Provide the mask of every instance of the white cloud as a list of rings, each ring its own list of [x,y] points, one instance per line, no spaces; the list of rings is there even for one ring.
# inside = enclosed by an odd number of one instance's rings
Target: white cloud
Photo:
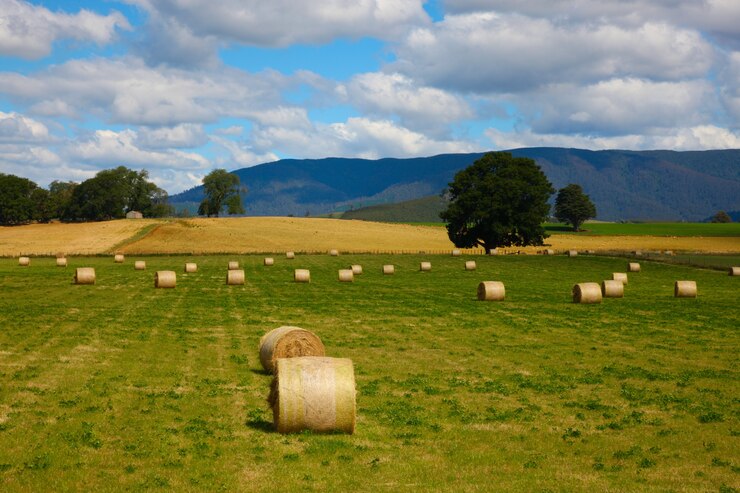
[[[0,143],[41,143],[48,142],[50,138],[48,129],[44,124],[20,114],[16,113],[5,113],[0,110]]]
[[[136,139],[136,144],[142,148],[151,149],[182,148],[193,148],[202,146],[208,142],[208,138],[201,125],[193,124],[183,124],[173,127],[143,128],[138,131]]]
[[[110,43],[116,35],[116,28],[130,29],[129,23],[120,13],[114,12],[105,16],[86,10],[82,10],[75,14],[52,12],[46,8],[18,0],[0,0],[0,54],[30,59],[40,58],[49,54],[53,43],[60,39],[73,39],[85,42],[92,42],[102,45]]]
[[[661,23],[646,23],[634,28],[598,23],[563,25],[549,19],[523,17],[517,14],[477,13],[449,16],[432,27],[413,30],[395,51],[399,59],[390,67],[423,83],[439,87],[482,93],[515,93],[553,83],[588,83],[610,78],[629,77],[663,80],[678,80],[706,75],[715,57],[714,49],[698,32]]]

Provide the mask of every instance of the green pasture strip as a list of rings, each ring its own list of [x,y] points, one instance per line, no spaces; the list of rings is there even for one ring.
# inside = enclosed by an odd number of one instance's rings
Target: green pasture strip
[[[56,268],[53,258],[37,258],[25,269],[14,259],[0,259],[0,491],[39,491],[407,491],[464,492],[731,491],[738,488],[740,429],[738,357],[740,346],[740,279],[721,272],[640,260],[643,272],[630,273],[624,299],[608,299],[599,305],[574,305],[569,294],[574,283],[610,279],[613,272],[626,272],[627,259],[603,257],[474,256],[478,270],[464,271],[466,256],[298,255],[294,261],[275,256],[275,266],[263,267],[262,256],[127,256],[125,264],[115,264],[111,257],[71,257],[67,268]],[[266,400],[272,378],[260,368],[257,347],[261,335],[281,325],[298,325],[319,335],[330,356],[352,358],[355,367],[358,413],[356,435],[276,434]],[[483,280],[500,280],[506,284],[505,302],[477,302],[476,287]],[[246,286],[225,286],[227,261],[240,260],[246,273]],[[98,281],[93,287],[72,285],[74,267],[95,267]],[[674,280],[696,280],[698,299],[674,299]],[[153,289],[156,270],[176,270],[176,289]],[[337,270],[356,263],[365,271],[351,284],[337,282]],[[294,268],[311,269],[311,284],[292,283]],[[198,273],[183,274],[186,261],[197,261]],[[381,266],[395,263],[396,275],[382,276]],[[431,273],[418,272],[422,260],[432,261]],[[147,270],[134,271],[133,261],[146,260]]]
[[[698,236],[707,237],[740,237],[740,223],[679,223],[675,222],[661,223],[587,223],[582,226],[583,231],[579,232],[578,235],[633,236],[665,236],[694,237]],[[545,223],[545,229],[550,234],[574,234],[572,227],[563,224]]]
[[[146,237],[156,229],[164,224],[164,221],[158,223],[149,225],[139,230],[135,234],[128,238],[119,242],[107,250],[107,253],[111,254],[126,246],[142,239]]]

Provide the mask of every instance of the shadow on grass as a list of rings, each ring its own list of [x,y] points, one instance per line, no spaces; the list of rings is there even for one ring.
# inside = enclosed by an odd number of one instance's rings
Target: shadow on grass
[[[276,433],[273,423],[269,421],[262,419],[251,419],[246,421],[246,426],[254,430],[263,432],[268,433]]]

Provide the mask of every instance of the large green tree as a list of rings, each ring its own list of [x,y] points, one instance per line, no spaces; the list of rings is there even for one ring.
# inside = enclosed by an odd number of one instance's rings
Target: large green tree
[[[228,214],[244,214],[245,210],[242,204],[241,194],[246,192],[246,188],[239,185],[241,184],[238,176],[228,172],[224,169],[215,169],[203,178],[205,197],[201,203],[198,210],[198,214],[202,215],[218,217],[225,206]]]
[[[49,198],[52,217],[59,218],[63,218],[66,210],[68,209],[71,203],[73,191],[78,185],[77,183],[69,181],[67,182],[56,180],[49,185]]]
[[[448,236],[455,245],[462,248],[482,246],[488,254],[492,248],[510,246],[542,245],[547,236],[542,225],[549,214],[548,200],[554,192],[551,184],[538,165],[532,159],[517,157],[505,152],[486,153],[467,168],[457,173],[446,191],[450,201],[448,208],[439,215],[447,224]]]
[[[570,184],[559,190],[555,202],[555,216],[558,221],[571,225],[575,231],[579,231],[582,224],[587,220],[596,217],[596,209],[589,196],[584,193],[582,187],[576,184]]]
[[[15,225],[36,221],[47,222],[50,218],[48,192],[32,181],[18,176],[0,173],[0,225]]]

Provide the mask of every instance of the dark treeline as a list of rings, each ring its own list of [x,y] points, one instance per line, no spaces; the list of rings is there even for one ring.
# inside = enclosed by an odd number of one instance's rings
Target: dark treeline
[[[0,174],[0,225],[15,225],[33,222],[48,222],[55,218],[64,221],[97,221],[123,218],[130,211],[139,211],[146,217],[160,217],[172,214],[172,208],[168,203],[167,193],[148,180],[147,170],[135,171],[122,166],[113,169],[100,171],[96,176],[80,183],[56,181],[51,183],[48,190],[40,187],[31,180],[13,175]]]

